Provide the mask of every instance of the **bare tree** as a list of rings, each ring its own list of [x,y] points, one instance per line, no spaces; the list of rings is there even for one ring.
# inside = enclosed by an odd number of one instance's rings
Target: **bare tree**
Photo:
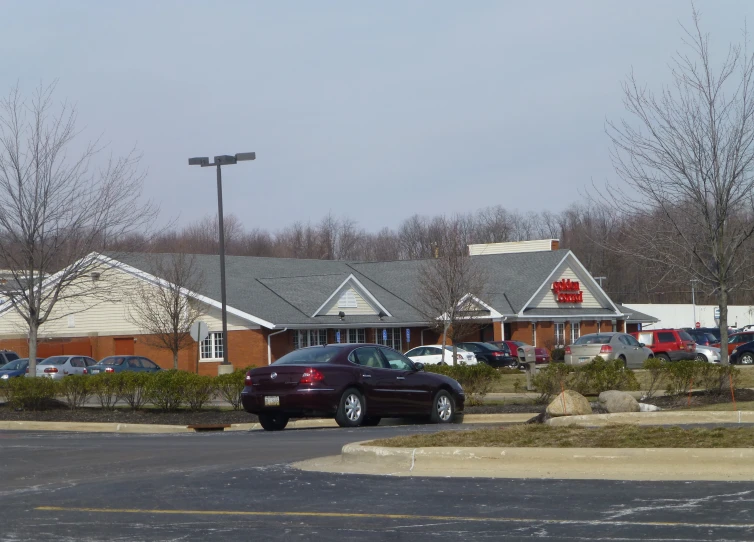
[[[424,261],[420,264],[418,295],[420,302],[419,310],[426,316],[431,326],[443,335],[443,346],[447,335],[453,343],[453,365],[457,357],[457,342],[480,328],[477,310],[476,300],[481,299],[486,283],[486,277],[483,271],[468,254],[468,250],[455,228],[451,228],[443,244],[443,249],[437,258]],[[445,358],[445,348],[442,349],[443,363]]]
[[[201,314],[201,305],[187,293],[199,292],[205,279],[197,267],[195,256],[181,253],[154,254],[149,263],[149,273],[162,280],[154,284],[140,281],[133,292],[133,301],[129,306],[128,319],[147,334],[147,341],[154,347],[170,350],[173,355],[173,368],[178,369],[178,353],[193,341],[190,335],[190,330]]]
[[[138,170],[139,156],[132,152],[121,159],[111,157],[97,168],[91,162],[102,151],[97,142],[86,144],[78,154],[74,152],[77,133],[75,108],[65,103],[58,106],[53,103],[54,85],[41,86],[26,100],[17,87],[0,101],[0,252],[0,263],[12,278],[4,295],[28,326],[30,376],[35,375],[38,329],[50,319],[54,306],[65,306],[76,297],[103,295],[102,282],[91,280],[92,273],[101,271],[101,263],[89,256],[93,251],[101,250],[110,239],[124,238],[154,219],[155,209],[140,203],[143,176]]]
[[[728,364],[728,304],[731,291],[746,286],[751,265],[747,248],[754,233],[754,162],[754,56],[748,51],[746,33],[742,45],[731,45],[721,65],[715,68],[708,35],[702,32],[698,12],[693,9],[693,27],[685,29],[687,52],[676,54],[672,64],[672,84],[657,95],[639,83],[632,73],[624,84],[624,103],[631,119],[608,123],[607,131],[612,140],[614,166],[624,185],[610,187],[605,197],[613,212],[624,213],[634,245],[627,248],[635,255],[658,264],[665,271],[662,280],[686,283],[693,277],[714,294],[719,305],[722,342],[721,362]]]

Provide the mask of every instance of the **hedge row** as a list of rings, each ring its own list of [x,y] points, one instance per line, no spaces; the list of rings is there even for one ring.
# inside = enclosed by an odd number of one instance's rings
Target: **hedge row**
[[[13,408],[37,410],[51,407],[53,399],[60,398],[70,408],[75,409],[84,405],[89,398],[96,397],[103,409],[114,409],[118,403],[125,403],[133,410],[150,405],[162,410],[176,410],[182,407],[197,411],[216,396],[230,403],[235,410],[241,410],[241,393],[244,387],[244,379],[248,368],[236,370],[232,373],[213,377],[172,370],[153,373],[123,372],[85,376],[71,375],[60,381],[56,381],[46,378],[14,378],[0,383],[0,397]]]

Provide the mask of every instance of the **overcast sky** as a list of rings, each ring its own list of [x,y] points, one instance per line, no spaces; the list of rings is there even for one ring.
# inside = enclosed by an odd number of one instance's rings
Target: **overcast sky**
[[[509,2],[500,0],[464,2],[442,0],[361,2],[319,0],[315,2],[187,1],[54,2],[2,0],[0,92],[5,93],[18,81],[26,93],[38,84],[59,79],[57,97],[76,102],[85,138],[103,134],[112,151],[122,155],[135,145],[143,152],[147,196],[160,203],[164,217],[179,217],[180,224],[217,211],[214,170],[187,167],[187,157],[256,151],[258,160],[224,168],[225,211],[239,216],[247,228],[278,229],[297,220],[315,222],[328,212],[351,217],[369,231],[395,226],[410,215],[467,212],[498,203],[510,209],[559,211],[579,200],[578,189],[613,177],[604,120],[622,116],[620,83],[632,66],[639,78],[656,88],[668,80],[667,62],[682,43],[679,22],[690,23],[690,3],[684,0],[578,1]],[[740,35],[744,20],[754,14],[754,1],[700,1],[696,3],[719,51]]]

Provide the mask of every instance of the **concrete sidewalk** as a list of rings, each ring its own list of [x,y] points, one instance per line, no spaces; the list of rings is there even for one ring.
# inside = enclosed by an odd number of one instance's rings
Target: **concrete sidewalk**
[[[293,463],[300,470],[324,472],[403,476],[582,479],[638,480],[653,481],[676,480],[754,481],[754,449],[642,449],[620,448],[506,448],[493,447],[399,448],[371,446],[364,442],[345,445],[340,455]]]
[[[51,431],[78,432],[92,432],[139,433],[143,434],[176,433],[191,433],[208,429],[194,429],[189,426],[181,425],[141,424],[77,422],[7,421],[0,421],[0,430]],[[475,414],[463,416],[462,424],[502,424],[523,423],[537,415],[536,413],[524,413],[522,414]],[[286,428],[292,429],[315,428],[334,428],[339,427],[334,419],[303,419],[290,421]],[[251,431],[262,430],[260,423],[242,423],[223,428],[218,426],[217,431]],[[397,419],[385,419],[379,424],[384,426],[401,425],[416,423],[409,420]]]

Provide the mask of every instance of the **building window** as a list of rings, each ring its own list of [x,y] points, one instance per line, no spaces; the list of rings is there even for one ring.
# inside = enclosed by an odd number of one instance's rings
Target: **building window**
[[[339,308],[357,308],[357,302],[356,297],[354,291],[350,289],[343,293],[339,300],[338,305]]]
[[[293,339],[294,349],[297,349],[309,346],[323,345],[327,344],[327,329],[313,329],[311,330],[299,330],[293,332]]]
[[[580,323],[578,322],[572,322],[571,325],[571,343],[574,343],[580,336]]]
[[[201,343],[200,354],[200,359],[222,359],[224,356],[224,349],[223,332],[210,332],[207,336]]]
[[[555,337],[555,346],[561,348],[565,346],[565,323],[554,323]]]
[[[374,329],[375,339],[375,343],[392,348],[400,352],[402,348],[401,338],[401,328],[380,328],[378,329]],[[382,332],[386,332],[386,339]]]
[[[534,322],[532,322],[531,327],[532,334],[532,338],[531,342],[532,346],[536,346],[536,323]]]
[[[341,329],[337,331],[340,333],[340,343],[366,343],[366,330],[362,328],[358,329]]]

